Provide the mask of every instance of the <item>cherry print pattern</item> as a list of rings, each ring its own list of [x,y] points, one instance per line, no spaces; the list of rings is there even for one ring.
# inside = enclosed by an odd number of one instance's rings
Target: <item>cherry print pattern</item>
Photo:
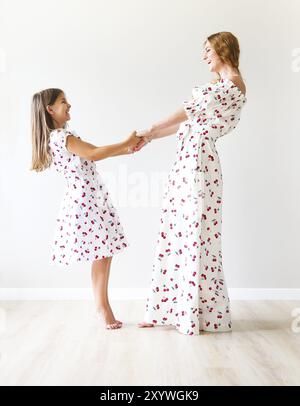
[[[152,272],[150,289],[146,304],[144,321],[156,325],[174,325],[179,332],[188,335],[199,335],[200,331],[219,332],[232,331],[230,302],[222,266],[221,231],[222,217],[222,193],[223,185],[220,161],[215,146],[216,140],[233,130],[240,119],[241,109],[248,99],[230,79],[222,79],[214,84],[210,83],[194,87],[192,92],[193,98],[183,103],[188,119],[181,124],[176,135],[177,143],[176,158],[169,174],[164,188],[159,230]]]
[[[95,162],[81,158],[69,152],[66,147],[67,136],[71,134],[81,139],[74,131],[60,129],[51,131],[49,143],[52,156],[52,166],[66,178],[67,185],[56,222],[49,263],[52,265],[67,266],[74,262],[91,261],[112,256],[124,250],[129,245],[118,215],[105,184],[97,170]]]

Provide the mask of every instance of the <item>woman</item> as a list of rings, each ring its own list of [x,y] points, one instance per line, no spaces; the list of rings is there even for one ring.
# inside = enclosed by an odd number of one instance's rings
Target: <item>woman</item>
[[[222,267],[221,235],[222,211],[222,175],[220,163],[215,143],[218,138],[227,134],[235,128],[240,118],[241,109],[246,102],[245,87],[239,68],[239,44],[237,38],[229,32],[219,32],[208,37],[204,44],[203,59],[207,64],[210,71],[216,73],[218,78],[214,81],[193,88],[193,98],[189,101],[185,101],[182,108],[167,119],[154,125],[150,130],[140,134],[142,141],[134,150],[139,150],[150,141],[176,133],[177,141],[177,149],[176,158],[168,177],[164,192],[159,232],[152,274],[151,290],[147,301],[144,322],[139,324],[140,327],[152,327],[156,325],[173,325],[183,334],[196,335],[203,331],[223,332],[232,330],[230,303]]]

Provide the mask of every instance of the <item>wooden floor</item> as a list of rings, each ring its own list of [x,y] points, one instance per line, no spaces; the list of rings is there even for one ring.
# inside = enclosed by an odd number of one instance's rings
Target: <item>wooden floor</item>
[[[300,301],[231,301],[233,320],[233,331],[225,333],[203,333],[198,336],[186,336],[179,333],[172,327],[156,327],[152,329],[137,329],[136,324],[143,317],[144,301],[122,301],[113,303],[116,316],[126,324],[122,329],[114,331],[103,330],[93,317],[93,303],[88,301],[9,301],[0,303],[1,316],[0,329],[0,385],[300,385],[300,333],[292,328],[292,309],[300,309]],[[6,328],[4,321],[6,315]]]

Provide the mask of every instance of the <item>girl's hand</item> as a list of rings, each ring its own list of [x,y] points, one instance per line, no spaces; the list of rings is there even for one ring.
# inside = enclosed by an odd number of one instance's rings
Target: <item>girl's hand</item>
[[[134,131],[128,138],[124,143],[125,150],[125,154],[130,154],[134,152],[134,148],[138,146],[141,142],[141,138],[138,136],[136,131]]]
[[[152,141],[152,135],[150,131],[148,130],[137,133],[139,138],[140,136],[141,142],[134,148],[134,152],[140,151],[142,148],[150,142]]]

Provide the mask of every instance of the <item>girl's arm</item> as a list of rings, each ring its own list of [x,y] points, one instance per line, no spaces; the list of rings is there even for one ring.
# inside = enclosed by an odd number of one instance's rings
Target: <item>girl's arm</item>
[[[132,153],[134,148],[141,142],[141,138],[136,135],[136,131],[130,135],[128,139],[122,142],[106,146],[98,147],[94,145],[84,141],[71,134],[67,136],[66,145],[67,150],[71,153],[75,154],[85,159],[90,160],[96,161],[105,159],[110,157]]]

